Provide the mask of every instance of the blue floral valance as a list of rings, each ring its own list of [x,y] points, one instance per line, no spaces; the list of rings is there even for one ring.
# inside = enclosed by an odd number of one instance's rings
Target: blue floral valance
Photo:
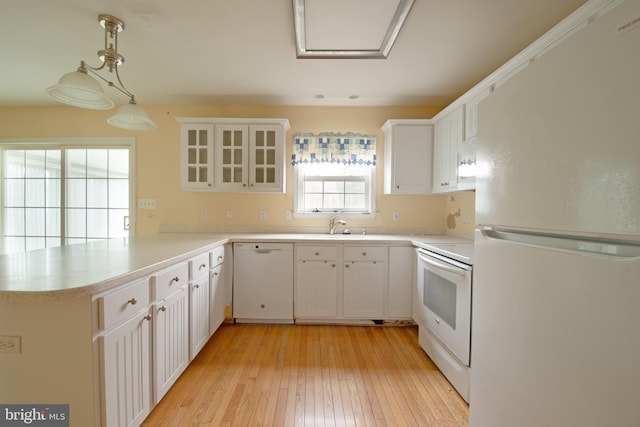
[[[308,164],[313,163],[337,163],[353,165],[376,165],[376,137],[352,133],[321,133],[316,135],[309,133],[296,133],[294,136],[294,148],[292,156],[292,165]]]

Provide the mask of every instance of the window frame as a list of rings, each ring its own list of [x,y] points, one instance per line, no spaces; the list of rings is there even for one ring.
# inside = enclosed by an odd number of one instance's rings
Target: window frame
[[[304,168],[304,165],[294,165],[293,193],[294,209],[293,214],[295,218],[309,219],[314,218],[330,218],[338,214],[342,218],[375,219],[377,210],[376,205],[376,167],[373,165],[367,166],[369,173],[365,175],[365,182],[369,189],[369,194],[365,194],[368,209],[364,211],[342,210],[324,210],[315,212],[309,211],[302,211],[304,196],[304,188],[305,174],[301,173],[300,168]],[[329,176],[336,177],[344,177],[346,181],[350,179],[348,175],[334,175]],[[319,175],[310,175],[314,177]]]
[[[66,138],[62,137],[44,138],[0,138],[0,254],[4,253],[2,248],[4,247],[4,223],[2,217],[4,210],[4,155],[6,150],[47,150],[86,149],[113,149],[120,148],[129,150],[129,237],[136,234],[136,207],[135,203],[136,197],[135,191],[136,187],[135,177],[136,153],[136,137],[72,137]]]

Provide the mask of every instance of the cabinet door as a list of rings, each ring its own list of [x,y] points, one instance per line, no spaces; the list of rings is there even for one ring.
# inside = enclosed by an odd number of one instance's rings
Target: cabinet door
[[[434,174],[433,185],[433,192],[439,192],[450,191],[456,187],[457,181],[457,158],[458,146],[462,143],[464,136],[464,108],[460,107],[436,123],[434,130],[434,163],[433,170]]]
[[[209,331],[209,274],[199,275],[189,286],[190,296],[190,359],[193,360],[208,340],[210,336]]]
[[[387,270],[386,263],[378,261],[358,262],[352,261],[344,264],[344,281],[343,285],[344,291],[343,297],[344,311],[344,318],[379,319],[384,319],[384,305],[387,283]]]
[[[189,302],[187,286],[185,285],[179,289],[166,297],[166,298],[155,303],[152,307],[154,317],[153,328],[153,343],[154,403],[158,403],[173,384],[186,368],[189,362]]]
[[[387,304],[387,317],[397,319],[409,319],[412,315],[412,302],[414,267],[414,248],[408,247],[389,247],[389,276]]]
[[[432,173],[433,125],[406,125],[394,125],[385,134],[385,193],[398,194],[427,194],[431,192],[432,186]]]
[[[151,394],[150,323],[151,317],[147,310],[135,315],[129,320],[109,332],[99,339],[102,358],[101,362],[103,385],[103,426],[139,426],[150,412],[152,400]]]
[[[284,163],[283,136],[282,127],[277,125],[250,125],[250,154],[249,158],[250,164],[249,185],[251,190],[256,191],[277,191],[284,192]]]
[[[249,170],[248,165],[249,161],[248,142],[248,125],[216,125],[216,133],[215,144],[216,148],[215,169],[215,185],[217,190],[238,191],[245,191],[248,187],[248,182]]]
[[[337,317],[337,306],[338,272],[336,261],[320,261],[298,260],[296,268],[295,317],[322,318],[333,318]]]
[[[210,190],[214,184],[213,168],[214,126],[205,124],[185,124],[181,126],[181,189],[189,191],[200,190]]]
[[[209,336],[213,335],[218,328],[224,321],[224,314],[226,302],[225,295],[224,282],[222,277],[223,269],[223,265],[221,263],[210,271],[209,289],[210,306],[209,321]]]

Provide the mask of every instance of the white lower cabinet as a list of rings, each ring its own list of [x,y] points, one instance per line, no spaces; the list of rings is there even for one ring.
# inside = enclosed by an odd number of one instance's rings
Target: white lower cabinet
[[[385,245],[323,244],[296,244],[296,259],[294,312],[296,321],[338,321],[351,322],[356,321],[407,320],[411,319],[412,303],[412,274],[413,252],[411,247],[389,247]]]
[[[387,260],[386,247],[368,247],[344,247],[344,268],[343,277],[344,283],[343,288],[344,317],[377,320],[382,320],[385,316],[385,301],[388,282],[387,277]]]
[[[338,317],[338,283],[339,277],[337,265],[338,261],[338,248],[334,246],[314,246],[296,245],[296,266],[294,310],[296,318],[332,319]]]
[[[154,404],[158,403],[189,364],[189,297],[186,283],[184,285],[152,305],[153,319],[153,352]]]
[[[209,339],[209,275],[207,274],[198,278],[190,283],[189,287],[190,295],[190,358],[192,361]]]
[[[101,422],[103,426],[136,426],[142,423],[152,408],[152,385],[151,333],[152,317],[150,309],[150,279],[146,277],[97,296],[94,300],[98,321],[94,324],[99,354],[99,367],[101,383]]]

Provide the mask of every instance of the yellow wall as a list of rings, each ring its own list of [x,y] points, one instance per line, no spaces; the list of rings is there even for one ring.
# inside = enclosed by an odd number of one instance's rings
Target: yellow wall
[[[131,132],[113,128],[104,122],[114,111],[92,111],[63,106],[45,107],[0,108],[0,138],[43,137],[89,137],[136,136],[136,198],[156,198],[157,210],[137,210],[137,234],[157,233],[160,225],[200,227],[318,227],[326,225],[326,220],[300,219],[285,220],[284,211],[293,208],[293,170],[289,162],[292,149],[292,135],[297,132],[358,132],[378,135],[377,200],[378,215],[374,220],[349,220],[349,227],[437,230],[447,231],[447,218],[456,205],[451,204],[449,196],[403,196],[382,194],[383,184],[384,138],[380,128],[387,119],[416,118],[431,118],[442,107],[292,107],[181,105],[145,106],[143,106],[160,129],[152,132]],[[208,117],[287,118],[291,125],[286,141],[287,177],[286,194],[197,193],[180,191],[180,129],[175,117]],[[259,221],[258,212],[262,209],[267,211],[267,221]],[[470,210],[469,196],[462,196],[465,211]],[[225,220],[226,209],[233,210],[233,220]],[[392,218],[394,211],[400,211],[400,220],[396,222]],[[207,220],[200,219],[201,210],[207,210]],[[460,216],[458,224],[464,224]]]

